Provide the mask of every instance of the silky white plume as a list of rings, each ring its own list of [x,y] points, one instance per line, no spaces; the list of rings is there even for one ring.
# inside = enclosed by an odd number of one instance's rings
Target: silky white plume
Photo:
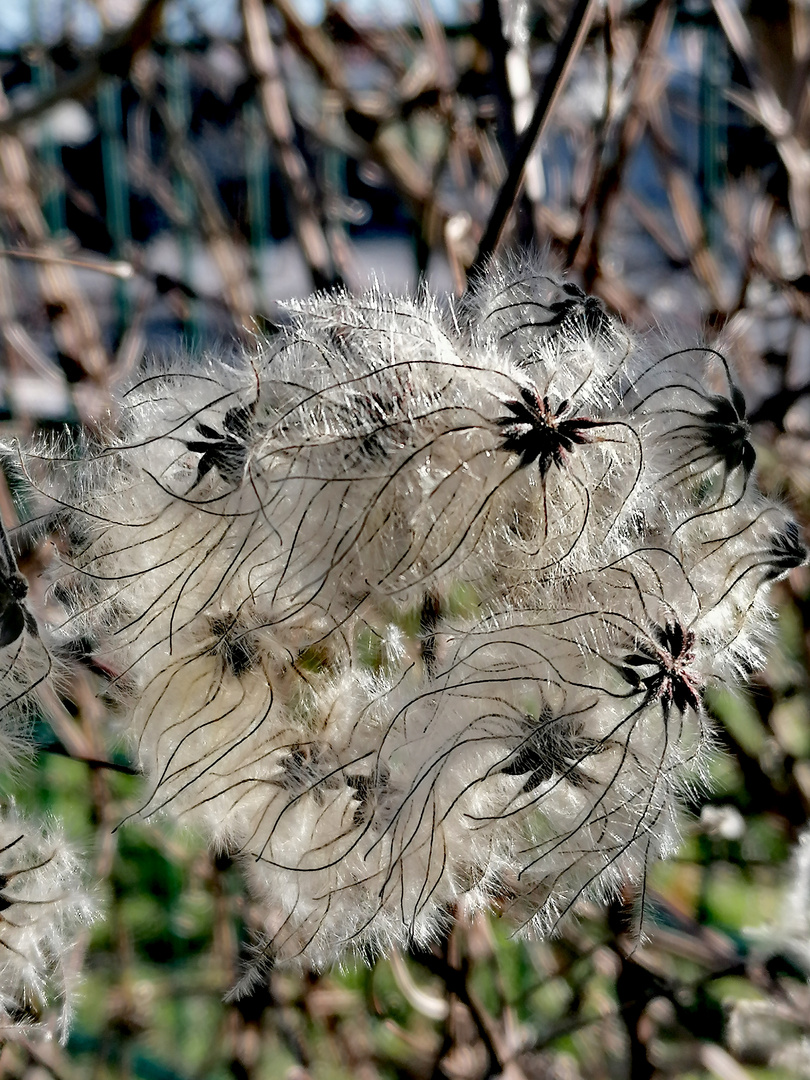
[[[719,351],[637,339],[578,289],[535,261],[493,270],[459,309],[372,293],[314,297],[293,309],[289,327],[249,357],[174,360],[142,375],[120,395],[116,432],[81,446],[20,451],[23,472],[70,526],[70,548],[56,577],[66,617],[54,637],[89,642],[147,778],[141,814],[166,812],[206,827],[214,843],[242,857],[252,889],[267,904],[267,957],[327,964],[349,949],[368,953],[437,937],[462,899],[468,910],[492,907],[545,934],[582,896],[607,897],[676,845],[682,793],[701,778],[709,742],[702,689],[757,665],[768,617],[766,585],[806,559],[797,528],[787,512],[758,495],[743,397]]]

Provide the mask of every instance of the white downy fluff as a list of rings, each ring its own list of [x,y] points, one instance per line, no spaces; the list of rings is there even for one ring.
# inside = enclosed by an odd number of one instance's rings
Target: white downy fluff
[[[69,990],[68,959],[79,931],[93,916],[95,906],[85,886],[82,862],[57,825],[38,825],[23,817],[14,806],[4,805],[0,810],[0,1037],[6,1037],[11,1029],[36,1023],[44,1008],[55,1004],[59,1010],[61,1028],[65,1030],[69,1017]]]
[[[184,356],[143,375],[121,395],[115,433],[84,446],[19,451],[23,471],[68,524],[70,547],[57,577],[66,615],[54,638],[90,640],[148,780],[142,814],[166,812],[205,826],[215,844],[242,857],[254,893],[267,904],[266,958],[328,964],[351,949],[365,954],[437,937],[462,898],[468,909],[495,907],[537,932],[551,932],[580,896],[607,897],[677,842],[680,795],[701,777],[708,739],[700,694],[708,681],[730,679],[756,664],[769,616],[764,586],[806,559],[797,528],[787,513],[756,493],[744,405],[724,357],[712,349],[638,340],[548,267],[526,260],[492,270],[458,310],[381,294],[320,296],[297,305],[287,329],[247,358],[195,360]]]

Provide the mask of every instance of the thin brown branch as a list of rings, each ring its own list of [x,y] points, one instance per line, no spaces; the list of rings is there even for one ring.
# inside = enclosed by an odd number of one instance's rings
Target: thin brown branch
[[[753,91],[753,97],[748,110],[768,132],[778,152],[789,178],[789,197],[793,218],[801,239],[806,264],[810,269],[810,149],[800,141],[796,120],[783,105],[775,88],[764,75],[756,55],[753,38],[739,9],[729,0],[713,0],[715,10],[721,26],[732,49],[740,60]]]
[[[707,291],[716,311],[724,311],[730,303],[723,294],[720,269],[710,249],[696,199],[686,176],[679,170],[672,168],[667,171],[666,180],[667,194],[672,212],[696,279],[701,282]]]
[[[468,984],[468,969],[465,961],[457,968],[445,957],[432,952],[413,951],[412,957],[433,974],[442,979],[449,993],[453,995],[467,1008],[490,1060],[490,1071],[488,1075],[499,1075],[506,1066],[508,1057],[503,1045],[503,1036],[498,1030],[495,1020],[488,1014]]]
[[[73,268],[67,264],[53,241],[34,186],[28,152],[20,139],[13,135],[0,135],[0,188],[2,192],[2,209],[7,219],[22,238],[29,251],[38,257],[35,261],[37,278],[42,301],[50,321],[57,349],[78,372],[102,385],[108,372],[108,359],[96,313],[84,296]],[[0,117],[9,112],[8,101],[0,87]]]
[[[293,226],[316,289],[330,287],[340,283],[318,209],[316,191],[302,155],[295,143],[295,131],[283,82],[277,50],[270,34],[264,7],[261,0],[242,0],[241,7],[249,59],[259,85],[259,94],[265,121],[273,143],[278,163],[286,181]]]
[[[336,48],[321,28],[306,23],[291,0],[275,0],[275,6],[284,17],[291,39],[313,66],[325,85],[339,95],[350,126],[355,136],[361,140],[366,154],[387,171],[400,194],[410,205],[416,215],[420,218],[433,194],[429,174],[411,153],[401,138],[401,124],[398,118],[392,117],[393,107],[372,116],[365,112],[348,88]],[[442,214],[438,225],[442,228],[448,214]]]
[[[565,29],[557,45],[551,66],[545,77],[542,89],[530,123],[521,135],[506,178],[497,197],[469,275],[480,274],[489,258],[497,251],[505,226],[522,186],[526,165],[535,145],[543,134],[556,102],[565,85],[572,66],[582,46],[589,27],[595,0],[576,0]]]
[[[598,275],[599,256],[602,238],[610,220],[611,203],[620,189],[624,170],[647,125],[647,113],[666,86],[658,75],[654,61],[669,31],[672,15],[672,6],[669,0],[660,0],[653,17],[645,31],[634,60],[631,78],[635,85],[632,102],[617,124],[617,129],[605,142],[616,146],[613,155],[599,162],[588,197],[582,209],[580,231],[568,247],[568,264],[577,266],[588,283],[593,283]]]
[[[498,131],[501,148],[507,160],[512,160],[517,147],[517,135],[514,118],[514,105],[507,72],[507,57],[509,50],[509,43],[504,34],[502,21],[500,0],[482,0],[479,23],[481,38],[489,44],[491,63],[491,75],[494,93],[498,104]]]

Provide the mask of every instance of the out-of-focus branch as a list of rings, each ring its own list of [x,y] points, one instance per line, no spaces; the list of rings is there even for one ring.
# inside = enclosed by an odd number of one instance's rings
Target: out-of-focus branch
[[[509,50],[509,43],[504,34],[500,0],[482,0],[479,24],[482,38],[489,45],[492,67],[492,82],[498,105],[498,128],[502,150],[507,160],[511,160],[517,148],[517,136],[514,117],[514,104],[509,84],[507,69],[507,57]]]
[[[497,197],[470,271],[473,276],[482,271],[488,259],[496,252],[505,226],[522,185],[525,168],[532,150],[545,129],[555,103],[564,87],[573,64],[582,46],[589,27],[595,0],[576,0],[565,29],[557,45],[551,67],[546,75],[531,122],[521,135],[506,178]]]
[[[372,116],[362,109],[352,94],[343,75],[343,66],[336,49],[321,27],[307,24],[291,0],[275,0],[274,5],[284,18],[292,39],[317,71],[325,85],[339,94],[350,126],[364,144],[368,156],[388,172],[399,192],[419,216],[422,212],[432,197],[432,187],[428,173],[413,156],[398,135],[398,124],[388,112]],[[444,214],[440,223],[442,227],[448,215]]]
[[[58,350],[74,370],[100,383],[104,380],[108,367],[108,360],[95,311],[85,300],[73,267],[65,262],[51,240],[47,224],[33,185],[28,155],[22,143],[15,135],[0,135],[0,186],[2,201],[0,207],[31,251],[39,257],[35,264],[38,282],[43,302],[50,321]],[[8,101],[0,87],[0,118],[8,112]]]
[[[165,0],[147,0],[133,20],[120,29],[104,37],[98,49],[90,56],[72,73],[63,79],[51,90],[45,93],[30,104],[0,116],[0,135],[17,131],[22,125],[40,117],[52,108],[68,99],[81,97],[93,88],[100,76],[110,74],[124,76],[128,73],[134,56],[141,48],[152,41],[159,22]]]
[[[61,263],[78,268],[84,269],[125,280],[132,278],[134,271],[132,266],[129,262],[122,260],[111,260],[103,257],[91,258],[80,258],[64,256],[48,255],[38,252],[14,249],[0,249],[0,257],[5,257],[27,261]]]
[[[256,309],[249,278],[249,258],[244,244],[237,243],[228,226],[212,185],[202,163],[184,138],[171,139],[170,153],[179,172],[185,177],[193,191],[200,213],[200,223],[213,257],[223,278],[228,306],[237,329],[242,330],[252,325]]]
[[[668,199],[691,265],[696,278],[706,289],[717,312],[725,311],[730,305],[730,299],[723,295],[722,276],[716,260],[708,244],[705,231],[693,191],[683,173],[675,168],[669,170],[666,178]]]
[[[294,127],[281,74],[277,51],[270,34],[264,7],[261,0],[242,0],[241,6],[249,60],[258,81],[262,111],[275,148],[278,163],[285,178],[290,201],[292,223],[316,289],[334,286],[340,281],[318,211],[316,193],[305,162],[294,140]]]
[[[789,113],[780,100],[776,91],[763,75],[756,56],[753,40],[739,9],[729,0],[713,0],[718,19],[731,47],[742,64],[753,92],[753,100],[747,109],[770,135],[788,174],[790,204],[795,224],[801,239],[806,265],[810,270],[810,148],[802,144],[797,134],[797,118]]]
[[[15,357],[20,357],[32,370],[37,371],[46,378],[54,373],[53,367],[17,316],[14,304],[12,281],[6,258],[0,258],[0,338],[6,346],[7,368],[13,371],[15,366]]]
[[[672,16],[672,6],[669,0],[661,0],[649,25],[646,29],[634,61],[631,77],[635,85],[632,101],[618,123],[618,129],[605,141],[615,146],[614,154],[606,161],[601,162],[595,172],[590,191],[581,212],[580,231],[569,246],[569,263],[576,266],[583,273],[586,283],[592,284],[598,275],[599,252],[603,235],[609,221],[611,203],[621,187],[624,170],[633,150],[640,140],[646,128],[648,110],[664,90],[665,84],[658,76],[654,60],[668,34]]]
[[[490,1060],[490,1076],[499,1075],[503,1072],[509,1062],[509,1054],[505,1045],[505,1040],[497,1022],[487,1012],[479,1001],[468,983],[468,968],[464,962],[457,968],[444,956],[438,955],[434,952],[420,951],[413,951],[411,955],[424,967],[443,981],[449,993],[453,995],[467,1008],[474,1023],[479,1037],[485,1048]]]
[[[186,134],[174,119],[165,103],[154,95],[144,79],[139,77],[136,69],[133,80],[139,91],[156,109],[166,132],[169,155],[174,166],[190,187],[199,212],[199,226],[222,278],[226,304],[237,331],[242,335],[254,324],[256,308],[249,272],[250,262],[245,243],[240,243],[229,226],[216,192],[215,187],[204,166],[192,148]]]

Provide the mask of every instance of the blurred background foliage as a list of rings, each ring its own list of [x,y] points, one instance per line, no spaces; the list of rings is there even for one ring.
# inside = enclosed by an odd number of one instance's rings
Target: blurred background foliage
[[[469,0],[326,3],[306,0],[5,0],[0,9],[0,416],[9,438],[39,427],[103,423],[110,388],[150,356],[178,347],[226,351],[285,320],[283,301],[323,287],[414,289],[422,279],[443,294],[463,293],[470,268],[490,249],[497,194],[521,174],[521,134],[533,115],[544,122],[499,241],[503,249],[532,243],[636,328],[664,326],[687,344],[704,335],[732,351],[754,429],[761,483],[810,522],[810,14],[805,0],[604,0]],[[810,801],[810,573],[804,567],[776,585],[772,659],[750,689],[712,692],[718,747],[711,793],[696,792],[679,856],[651,869],[643,903],[630,893],[607,912],[585,904],[554,942],[521,941],[497,919],[465,921],[434,951],[323,973],[281,970],[240,1000],[228,999],[261,921],[234,868],[167,823],[127,820],[139,802],[139,783],[88,671],[77,669],[40,719],[31,769],[3,785],[22,804],[63,818],[86,852],[105,915],[81,942],[85,979],[67,1045],[21,1037],[0,1049],[0,1077],[293,1080],[621,1078],[786,1078],[810,1075],[810,845],[805,841]],[[48,551],[19,540],[33,604],[48,604],[38,577]],[[12,529],[25,510],[0,478],[0,514]]]

